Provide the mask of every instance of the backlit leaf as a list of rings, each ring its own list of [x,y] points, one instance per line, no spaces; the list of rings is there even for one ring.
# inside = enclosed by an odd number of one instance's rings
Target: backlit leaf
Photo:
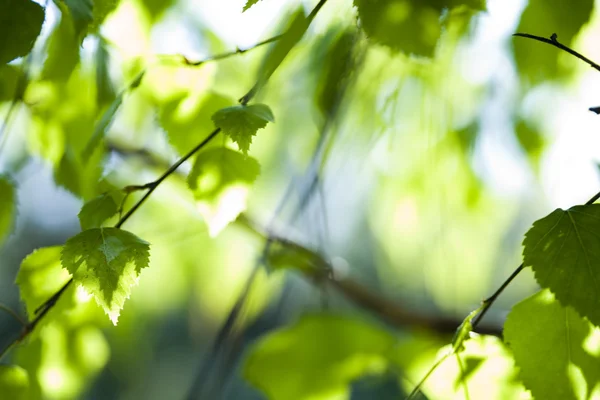
[[[124,93],[120,93],[113,101],[96,124],[92,136],[81,154],[84,161],[90,158],[107,133],[123,100]]]
[[[16,282],[19,287],[21,298],[25,305],[30,318],[34,317],[36,309],[40,306],[61,288],[70,279],[70,274],[62,268],[60,261],[62,246],[53,246],[36,249],[23,260],[16,278]]]
[[[115,215],[118,211],[118,206],[113,197],[109,193],[105,193],[85,203],[78,215],[82,230],[100,227],[103,222]]]
[[[131,233],[117,228],[94,228],[82,232],[68,240],[63,248],[61,261],[63,266],[73,275],[74,280],[95,297],[97,302],[105,311],[115,326],[121,310],[143,268],[147,267],[149,263],[149,244]]]
[[[520,377],[536,399],[590,399],[590,393],[600,382],[600,329],[594,327],[587,321],[582,318],[570,307],[562,307],[550,291],[546,289],[530,297],[513,307],[506,321],[504,329],[504,338],[512,349],[517,366],[520,370]]]
[[[29,376],[23,368],[15,365],[0,365],[0,392],[4,398],[14,400],[27,400],[31,399],[29,392]]]
[[[31,50],[41,30],[45,17],[45,11],[38,3],[28,0],[3,0],[0,4],[0,39],[0,65],[12,61],[13,59],[27,55]]]
[[[388,357],[397,342],[395,337],[379,326],[349,317],[327,314],[305,316],[294,325],[273,332],[260,339],[250,350],[244,365],[244,376],[253,385],[258,388],[272,400],[332,398],[346,398],[349,394],[349,385],[358,378],[365,375],[380,374],[386,371],[388,364]]]
[[[16,192],[11,180],[4,176],[0,175],[0,244],[4,242],[4,241],[11,232],[13,228],[16,212]]]
[[[600,205],[596,205],[576,206],[566,210],[558,209],[547,216],[535,222],[532,227],[525,235],[523,255],[525,266],[531,266],[535,274],[535,278],[543,288],[549,288],[563,305],[570,305],[583,316],[588,318],[594,325],[600,325],[600,302],[598,296],[600,289],[600,237]]]
[[[263,104],[255,104],[247,106],[239,105],[222,109],[216,112],[212,118],[216,126],[222,129],[223,133],[230,137],[238,146],[241,151],[246,155],[252,140],[252,136],[255,136],[257,131],[265,127],[268,122],[274,122],[274,117],[269,107]]]
[[[212,237],[220,232],[228,223],[232,221],[245,209],[248,185],[254,182],[260,173],[260,164],[253,158],[227,148],[220,147],[209,149],[200,153],[197,157],[188,178],[188,186],[193,190],[197,203],[197,207],[209,226],[209,231]]]

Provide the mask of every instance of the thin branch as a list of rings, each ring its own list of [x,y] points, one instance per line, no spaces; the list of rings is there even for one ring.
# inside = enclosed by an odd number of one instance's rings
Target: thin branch
[[[167,59],[172,57],[176,57],[181,59],[183,63],[187,66],[197,67],[209,62],[217,61],[234,56],[239,54],[243,54],[250,51],[260,47],[279,40],[283,37],[285,33],[267,39],[257,43],[247,48],[243,49],[238,47],[233,51],[226,52],[219,54],[197,61],[193,61],[181,54],[173,55],[158,55],[159,59]]]
[[[574,50],[563,44],[558,41],[556,33],[553,33],[550,38],[547,38],[530,34],[524,33],[516,33],[512,36],[528,38],[552,45],[574,56],[583,61],[589,65],[596,70],[600,71],[600,65],[599,65],[593,61]]]

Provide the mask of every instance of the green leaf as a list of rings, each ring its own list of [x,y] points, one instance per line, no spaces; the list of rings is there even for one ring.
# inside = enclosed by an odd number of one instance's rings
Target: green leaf
[[[96,51],[96,98],[98,107],[101,108],[105,105],[113,102],[116,98],[116,94],[109,75],[109,63],[110,59],[108,51],[107,52],[106,42],[103,38],[99,38],[99,42]]]
[[[473,329],[472,322],[476,315],[483,309],[483,305],[478,308],[470,313],[463,321],[457,330],[452,341],[453,352],[459,352],[464,350],[464,342],[469,339],[471,333]]]
[[[74,280],[95,297],[96,301],[104,310],[115,325],[125,301],[130,295],[132,287],[136,282],[142,269],[149,265],[149,244],[131,233],[117,228],[94,228],[82,232],[68,240],[63,248],[61,261],[63,266],[73,275]]]
[[[99,228],[104,221],[118,213],[118,206],[111,194],[105,193],[85,203],[78,215],[82,230],[94,228]]]
[[[188,177],[188,184],[194,193],[199,211],[209,226],[209,232],[212,237],[218,234],[227,224],[235,219],[245,208],[248,186],[255,181],[260,173],[260,164],[253,158],[227,148],[220,147],[209,149],[200,153],[197,157]]]
[[[119,4],[119,0],[94,0],[93,5],[93,19],[92,23],[89,28],[89,32],[93,33],[97,32],[107,16],[109,14],[116,9],[117,5]]]
[[[41,76],[45,80],[63,82],[67,81],[75,68],[79,62],[80,56],[79,50],[80,42],[75,27],[74,22],[68,7],[61,2],[56,3],[61,11],[61,17],[60,21],[55,27],[50,36],[47,53],[48,55],[44,63]]]
[[[258,76],[257,83],[247,96],[252,97],[254,93],[261,88],[280,65],[290,51],[300,40],[310,25],[310,21],[305,15],[304,9],[301,6],[290,19],[291,22],[282,37],[271,46],[261,65]]]
[[[504,338],[512,349],[517,366],[520,370],[520,377],[536,399],[589,399],[591,392],[600,382],[600,329],[594,327],[587,321],[583,319],[570,307],[562,307],[549,290],[543,290],[514,306],[507,318],[504,330]]]
[[[600,325],[600,303],[598,296],[600,289],[600,245],[600,205],[575,206],[567,210],[558,209],[547,216],[535,222],[532,228],[525,234],[523,255],[525,266],[531,266],[535,274],[535,278],[543,288],[549,288],[562,304],[571,306],[595,325]]]
[[[80,44],[87,33],[88,26],[93,21],[93,13],[92,11],[93,7],[92,0],[58,0],[63,2],[69,9],[72,19],[76,37]]]
[[[246,155],[252,140],[252,136],[255,136],[258,129],[264,128],[268,122],[274,122],[274,117],[269,107],[263,104],[255,104],[247,106],[239,105],[222,109],[216,112],[212,118],[216,126],[222,129],[223,133],[230,137],[238,146],[241,151]]]
[[[458,0],[354,0],[354,4],[357,8],[362,27],[369,38],[378,43],[386,46],[394,50],[416,55],[429,57],[433,56],[436,45],[442,31],[442,24],[440,18],[444,10],[464,6],[476,10],[485,10],[485,1],[477,0],[462,1]]]
[[[594,0],[582,0],[574,2],[567,2],[560,0],[530,0],[522,15],[516,31],[550,38],[553,33],[557,33],[559,42],[568,46],[572,46],[573,40],[582,27],[590,20],[594,5]],[[528,39],[515,37],[513,41],[515,62],[520,75],[527,80],[534,84],[544,82],[550,79],[569,75],[574,71],[573,64],[581,62],[571,56],[562,53],[556,48]],[[569,65],[559,62],[559,57],[572,58]]]
[[[17,93],[17,88],[19,84],[19,79],[22,79],[22,71],[20,66],[10,65],[0,65],[0,102],[6,101],[10,101],[16,98],[19,99],[22,94]]]
[[[244,365],[244,376],[253,385],[261,390],[269,399],[278,400],[320,398],[346,398],[349,394],[349,385],[358,378],[365,375],[379,374],[386,371],[388,364],[388,357],[397,342],[395,337],[385,330],[376,325],[347,317],[328,314],[304,316],[298,323],[271,333],[262,338],[252,346]]]
[[[0,244],[4,241],[11,232],[13,228],[16,212],[16,192],[13,183],[6,176],[0,175]]]
[[[121,93],[115,98],[111,104],[103,114],[100,120],[96,124],[92,136],[88,142],[82,153],[82,158],[84,162],[89,159],[102,141],[106,135],[113,121],[118,110],[122,103],[124,93]]]
[[[323,115],[327,117],[332,115],[338,107],[347,86],[349,77],[354,67],[355,62],[353,52],[356,39],[356,28],[348,28],[340,33],[336,33],[336,36],[331,44],[324,49],[324,53],[318,54],[313,62],[316,71],[320,72],[319,80],[316,95],[316,103]]]
[[[29,389],[29,374],[22,368],[15,365],[0,365],[0,392],[4,398],[12,400],[26,400],[31,399]]]
[[[4,39],[0,43],[0,65],[7,63],[19,57],[27,55],[31,50],[36,40],[40,33],[45,17],[45,10],[38,4],[32,1],[26,0],[3,0],[0,4],[0,37]]]
[[[35,317],[35,310],[40,306],[61,288],[70,279],[70,274],[62,268],[60,261],[62,246],[56,246],[42,248],[35,250],[23,260],[16,278],[16,282],[19,287],[21,298],[25,305],[30,318]]]
[[[209,92],[201,97],[197,102],[197,106],[190,111],[189,103],[197,100],[189,96],[185,97],[181,96],[172,97],[159,107],[159,122],[168,135],[169,141],[180,154],[185,154],[203,139],[210,134],[214,127],[211,117],[218,111],[231,105],[233,101],[227,97],[215,92]]]
[[[102,172],[102,162],[104,155],[103,148],[98,147],[88,159],[82,159],[76,155],[72,149],[67,148],[60,161],[54,170],[54,179],[56,184],[66,189],[76,196],[83,199],[90,199],[98,195],[98,185]]]
[[[246,4],[244,5],[242,13],[249,9],[259,1],[261,0],[247,0]]]

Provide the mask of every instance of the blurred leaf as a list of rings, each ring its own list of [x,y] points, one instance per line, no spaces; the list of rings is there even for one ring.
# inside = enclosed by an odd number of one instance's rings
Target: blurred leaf
[[[188,178],[188,185],[192,190],[197,201],[197,208],[209,226],[210,235],[215,237],[228,223],[232,221],[245,209],[248,186],[254,182],[260,173],[260,166],[255,159],[224,147],[209,149],[198,154]]]
[[[333,44],[328,48],[324,59],[316,60],[320,74],[316,96],[316,103],[323,115],[330,116],[334,113],[336,108],[341,100],[347,85],[349,76],[354,67],[354,62],[353,51],[356,38],[356,32],[354,28],[350,28],[341,32],[334,40]]]
[[[148,267],[149,262],[149,244],[131,233],[117,228],[94,228],[82,232],[68,240],[63,248],[61,261],[63,266],[72,274],[75,282],[81,285],[95,297],[96,301],[105,311],[115,326],[125,301],[129,297],[132,287],[136,282],[142,268]]]
[[[464,342],[469,339],[471,333],[473,329],[472,322],[475,317],[482,310],[483,305],[478,308],[470,313],[463,321],[457,330],[452,341],[452,346],[454,351],[457,352],[464,350]]]
[[[274,122],[274,117],[269,107],[263,104],[254,104],[249,106],[239,105],[225,108],[218,111],[212,116],[213,121],[217,127],[221,128],[224,134],[230,137],[234,142],[238,144],[239,149],[246,155],[252,141],[252,136],[255,136],[257,131],[265,127],[268,122]]]
[[[87,29],[93,18],[93,13],[92,11],[93,7],[92,0],[54,0],[57,1],[62,1],[68,8],[71,15],[76,38],[80,44],[87,33]]]
[[[249,9],[259,1],[261,0],[247,0],[246,4],[244,5],[242,13]]]
[[[522,15],[516,31],[545,37],[549,37],[555,32],[558,36],[558,40],[563,44],[571,46],[575,37],[585,23],[589,22],[594,6],[594,0],[582,0],[574,2],[567,2],[560,0],[530,0]],[[559,49],[531,40],[523,38],[513,38],[515,64],[522,77],[534,84],[562,77],[573,71],[573,67],[566,67],[559,62],[559,57],[564,56]]]
[[[530,297],[514,306],[507,318],[504,329],[504,338],[511,348],[523,382],[536,399],[591,399],[591,393],[600,381],[600,329],[594,327],[587,321],[582,318],[570,307],[562,307],[550,291],[546,289]]]
[[[111,194],[105,193],[85,203],[78,215],[82,230],[100,227],[104,221],[118,213],[118,206]]]
[[[15,281],[19,287],[21,298],[25,305],[30,318],[35,317],[35,310],[59,290],[70,279],[70,274],[62,268],[60,261],[60,257],[62,246],[38,248],[28,255],[22,262]]]
[[[16,193],[15,188],[11,180],[9,180],[7,176],[0,175],[0,243],[1,245],[11,232],[14,226],[14,223],[17,210],[16,205]]]
[[[0,65],[0,102],[13,100],[16,97],[21,97],[16,93],[20,78],[22,73],[20,67],[13,65]]]
[[[176,2],[176,0],[141,0],[141,4],[143,4],[148,13],[150,17],[151,21],[155,22],[159,20],[164,14],[166,10],[173,6]]]
[[[37,3],[27,0],[3,0],[0,4],[0,38],[4,38],[0,43],[0,65],[7,63],[19,57],[27,55],[32,49],[37,38],[40,33],[45,17],[45,10]]]
[[[93,33],[97,32],[107,16],[109,14],[116,8],[120,0],[93,0],[93,8],[92,12],[93,16],[93,20],[90,26],[89,31]]]
[[[29,389],[29,376],[23,368],[15,365],[0,365],[0,392],[4,398],[12,400],[27,400],[31,399]]]
[[[104,152],[102,148],[98,147],[89,158],[84,161],[77,156],[72,149],[67,149],[63,155],[60,161],[54,170],[54,180],[57,185],[63,187],[76,196],[85,200],[95,197],[99,193],[98,185],[102,172],[102,161],[104,156]]]
[[[468,382],[476,372],[479,367],[485,362],[486,357],[482,355],[483,356],[467,356],[461,359],[461,367],[460,365],[461,372],[459,376],[457,376],[454,385],[455,390],[460,389],[460,385],[468,385]],[[461,351],[465,349],[464,345]]]
[[[299,42],[308,28],[310,22],[306,16],[303,8],[299,8],[290,19],[289,27],[285,31],[282,38],[277,41],[271,46],[260,67],[257,82],[254,88],[249,93],[250,97],[261,87],[262,87],[280,65],[293,47]]]
[[[106,47],[106,43],[104,39],[100,38],[96,51],[96,96],[98,108],[100,109],[105,105],[114,101],[116,97],[116,94],[110,78],[109,71],[108,72],[110,58]]]
[[[546,144],[545,139],[538,129],[533,128],[524,120],[519,120],[516,122],[515,131],[516,137],[521,147],[525,152],[533,167],[537,166]]]
[[[429,57],[433,56],[436,45],[442,31],[442,24],[440,18],[444,10],[461,6],[465,6],[475,10],[485,10],[485,0],[424,0],[354,0],[354,4],[357,8],[362,27],[366,33],[373,41],[386,46],[394,50],[416,55]]]
[[[69,8],[61,2],[56,3],[61,11],[61,17],[60,21],[55,27],[50,36],[47,53],[48,55],[44,63],[41,76],[45,80],[63,82],[68,80],[79,61],[80,57],[79,51],[80,41]]]
[[[307,315],[294,325],[280,329],[265,336],[251,347],[244,365],[244,375],[247,380],[273,400],[282,399],[311,399],[336,397],[343,398],[349,393],[349,385],[358,378],[365,375],[380,374],[386,371],[388,364],[388,355],[397,343],[396,338],[388,332],[376,325],[347,317],[328,314]]]
[[[82,153],[82,159],[86,162],[92,155],[106,135],[123,100],[123,92],[115,98],[111,104],[103,114],[100,120],[96,124],[92,135]]]
[[[233,100],[218,93],[210,92],[200,98],[198,105],[190,111],[189,107],[189,103],[193,100],[188,97],[174,97],[166,101],[159,109],[159,120],[161,125],[168,135],[169,141],[180,154],[184,154],[188,152],[210,133],[214,128],[214,124],[211,118],[218,111],[231,105]]]
[[[598,296],[600,273],[600,255],[597,250],[600,246],[600,208],[600,204],[587,205],[571,207],[567,210],[557,209],[547,216],[535,222],[525,236],[523,253],[524,265],[532,267],[537,281],[543,288],[549,288],[563,305],[571,306],[583,316],[588,318],[595,325],[600,325],[600,309]]]

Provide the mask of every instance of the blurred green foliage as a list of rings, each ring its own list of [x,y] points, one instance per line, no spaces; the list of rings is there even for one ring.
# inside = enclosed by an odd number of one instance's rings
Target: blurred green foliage
[[[252,1],[199,3],[171,0],[55,0],[42,6],[27,0],[8,0],[0,5],[0,38],[0,73],[0,243],[5,244],[0,261],[0,277],[3,305],[24,306],[27,323],[8,313],[10,338],[1,338],[0,399],[138,399],[196,398],[345,399],[394,398],[411,393],[433,399],[588,399],[598,394],[598,325],[594,263],[598,247],[596,205],[557,211],[535,223],[524,241],[524,260],[543,290],[516,305],[508,316],[502,340],[501,312],[485,321],[486,336],[473,333],[479,302],[519,264],[520,240],[529,223],[548,211],[535,178],[543,175],[556,130],[550,115],[533,112],[529,95],[547,86],[566,94],[578,80],[575,60],[547,45],[519,38],[507,45],[513,30],[549,37],[555,32],[560,42],[571,47],[597,25],[593,1],[530,0],[508,20],[500,0],[331,0],[299,4]],[[531,276],[512,284],[504,308],[531,294],[536,284]],[[526,182],[518,195],[506,189],[513,181]]]

